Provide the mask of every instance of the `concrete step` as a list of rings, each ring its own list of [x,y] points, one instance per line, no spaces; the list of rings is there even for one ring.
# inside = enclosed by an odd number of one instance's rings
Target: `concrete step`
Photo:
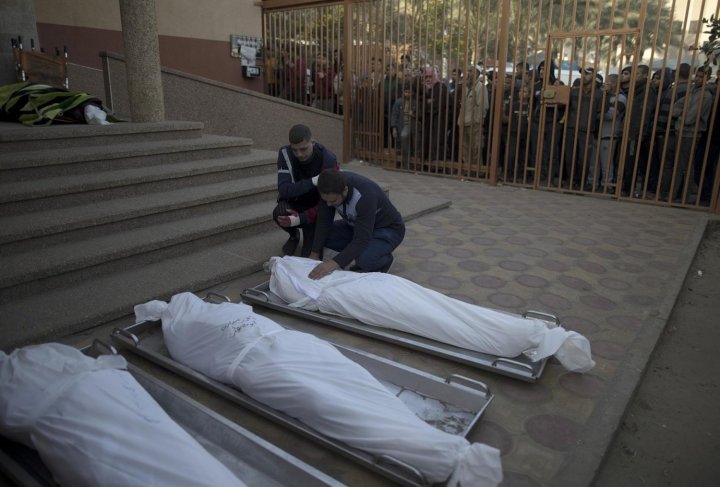
[[[209,135],[197,138],[136,142],[129,142],[104,146],[73,147],[59,151],[50,149],[19,152],[0,153],[0,168],[3,182],[9,182],[43,178],[86,174],[89,172],[142,167],[154,165],[195,160],[219,158],[248,154],[252,145],[252,139]]]
[[[120,143],[195,138],[201,137],[204,125],[200,122],[167,121],[154,123],[117,123],[103,126],[95,125],[70,124],[66,125],[53,125],[45,127],[27,127],[21,124],[5,122],[0,122],[0,142],[4,152],[32,151],[54,149],[65,149],[71,147],[103,146]]]
[[[14,299],[0,301],[0,313],[4,323],[13,326],[4,326],[0,339],[0,349],[8,351],[12,348],[54,339],[68,334],[75,333],[132,313],[134,305],[153,299],[169,299],[173,294],[184,291],[198,291],[213,285],[259,271],[265,261],[274,255],[278,255],[287,236],[284,232],[273,230],[239,240],[226,242],[181,256],[77,282],[72,285]]]
[[[10,244],[15,242],[20,248],[25,244],[25,240],[54,235],[73,231],[84,230],[83,237],[72,234],[71,238],[86,238],[94,234],[98,235],[121,228],[135,228],[155,223],[177,220],[193,214],[207,213],[221,209],[274,198],[276,190],[276,176],[272,174],[264,174],[239,179],[138,196],[132,196],[70,207],[10,216],[0,218],[0,244]],[[15,252],[14,246],[10,246],[2,252]],[[112,224],[116,226],[103,227]]]
[[[191,244],[197,246],[205,245],[208,240],[222,235],[226,238],[234,238],[240,232],[250,230],[255,231],[261,226],[269,226],[275,202],[273,198],[266,201],[177,221],[110,233],[80,240],[74,240],[46,247],[39,251],[34,249],[0,256],[0,289],[8,288],[40,279],[47,279],[93,267],[92,273],[98,273],[98,267],[122,260],[121,266],[132,266],[130,260],[137,256],[170,248],[176,253],[182,252],[182,247]],[[44,287],[53,284],[45,283]]]
[[[96,172],[81,175],[50,177],[39,180],[4,183],[0,184],[0,216],[19,214],[53,208],[63,208],[111,198],[131,196],[223,181],[262,174],[267,174],[275,171],[275,152],[253,150],[248,153],[229,157],[197,161],[191,161],[135,168]]]

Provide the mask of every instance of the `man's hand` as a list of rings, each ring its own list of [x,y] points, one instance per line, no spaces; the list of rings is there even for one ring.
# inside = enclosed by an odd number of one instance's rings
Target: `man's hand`
[[[288,215],[282,215],[278,216],[278,223],[283,227],[295,227],[300,225],[300,218],[298,212],[294,210],[290,209],[286,211],[290,214]]]
[[[326,261],[319,264],[309,273],[308,278],[315,280],[320,279],[331,273],[339,267],[339,266],[333,259]]]
[[[315,252],[311,252],[308,257],[309,259],[316,260],[320,260],[319,253]]]

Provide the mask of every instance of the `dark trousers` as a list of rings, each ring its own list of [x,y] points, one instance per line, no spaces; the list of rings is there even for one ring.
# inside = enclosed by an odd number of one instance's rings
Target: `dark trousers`
[[[355,258],[355,263],[361,270],[369,272],[376,271],[389,264],[392,259],[392,251],[402,242],[405,232],[404,226],[400,232],[390,228],[377,228],[373,231],[373,235],[365,250]],[[325,247],[340,252],[350,243],[354,235],[354,228],[343,220],[335,220],[325,243]]]

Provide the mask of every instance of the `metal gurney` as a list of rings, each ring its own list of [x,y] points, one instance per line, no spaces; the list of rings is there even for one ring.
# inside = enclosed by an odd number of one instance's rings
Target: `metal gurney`
[[[366,369],[422,419],[443,431],[465,437],[478,421],[493,398],[484,384],[455,375],[445,380],[406,366],[351,348],[335,345],[340,352]],[[364,466],[404,485],[425,485],[425,480],[417,469],[386,456],[376,457],[322,434],[287,415],[257,401],[237,389],[224,385],[181,364],[170,357],[164,343],[160,321],[145,321],[121,330],[115,330],[112,335],[113,342],[189,379],[248,409],[258,413],[339,453]]]
[[[512,358],[501,357],[474,351],[404,332],[365,324],[354,319],[291,307],[270,290],[269,281],[255,287],[245,289],[242,293],[242,300],[250,304],[256,304],[314,321],[326,325],[335,327],[434,355],[450,360],[529,382],[534,382],[542,376],[548,358],[534,362],[523,354]],[[559,320],[555,316],[535,311],[528,311],[522,316],[535,318],[559,324]]]
[[[248,485],[283,486],[291,482],[301,485],[342,487],[342,484],[243,428],[229,421],[175,389],[159,381],[131,364],[128,364],[128,370],[142,387],[149,393],[168,415],[241,480]],[[35,451],[22,445],[0,437],[0,470],[19,486],[56,486],[51,474]],[[107,347],[97,343],[82,350],[86,355],[95,356],[108,352]]]

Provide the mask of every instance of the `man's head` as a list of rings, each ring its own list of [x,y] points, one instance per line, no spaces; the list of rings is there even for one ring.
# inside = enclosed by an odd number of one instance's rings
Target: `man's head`
[[[585,67],[580,71],[582,76],[581,80],[583,85],[588,85],[595,81],[596,78],[595,73],[595,69],[592,67]]]
[[[348,190],[346,179],[342,172],[331,169],[326,169],[319,175],[317,188],[321,198],[330,206],[339,207],[347,196]]]
[[[681,63],[676,71],[676,79],[682,81],[686,81],[690,78],[691,70],[691,66],[687,63]]]
[[[299,161],[304,162],[308,160],[313,155],[314,143],[312,139],[312,135],[310,129],[306,126],[301,124],[297,124],[290,129],[289,136],[290,147],[294,155]]]
[[[693,80],[696,85],[700,86],[709,81],[710,81],[712,74],[712,67],[708,65],[709,66],[701,66],[697,67],[695,71],[694,80]]]

